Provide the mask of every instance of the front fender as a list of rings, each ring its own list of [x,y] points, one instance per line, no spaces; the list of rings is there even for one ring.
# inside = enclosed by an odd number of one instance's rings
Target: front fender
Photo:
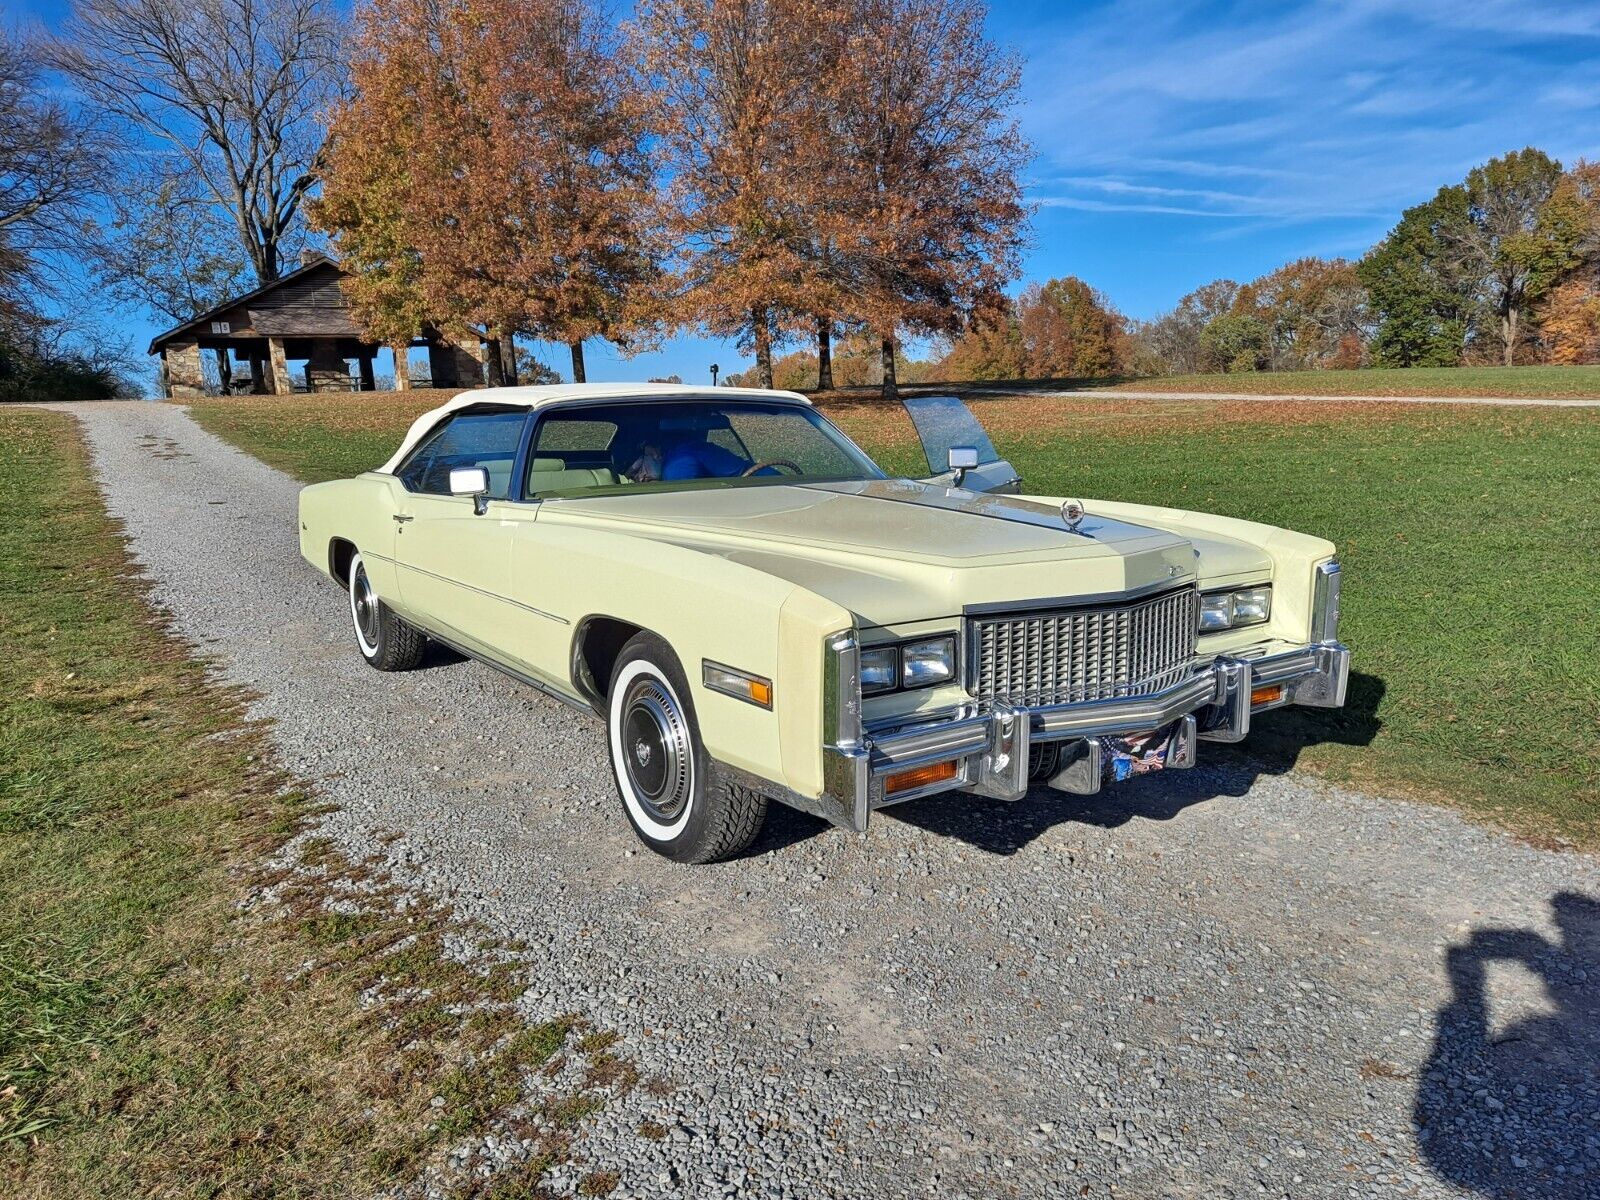
[[[811,797],[821,789],[823,643],[829,634],[853,625],[852,615],[841,606],[791,582],[705,551],[590,526],[567,525],[542,518],[529,524],[512,562],[515,598],[556,614],[569,622],[559,668],[577,692],[584,690],[572,674],[579,636],[587,621],[602,616],[657,633],[673,648],[687,677],[704,744],[716,759]],[[707,659],[773,680],[773,704],[770,711],[704,687],[702,670]]]

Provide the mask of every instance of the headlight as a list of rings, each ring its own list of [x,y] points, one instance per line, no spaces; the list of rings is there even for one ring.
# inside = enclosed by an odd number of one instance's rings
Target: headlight
[[[934,685],[952,680],[955,673],[955,639],[950,636],[904,643],[901,648],[901,686],[908,689]]]
[[[1223,591],[1207,593],[1202,596],[1199,631],[1205,633],[1265,623],[1270,618],[1271,602],[1271,587],[1263,585],[1235,591]]]
[[[948,635],[916,639],[890,645],[862,649],[860,657],[861,689],[864,696],[934,686],[954,680],[956,673],[956,637]]]
[[[898,647],[890,646],[872,649],[862,649],[860,656],[860,678],[862,694],[871,694],[895,689],[898,685],[899,667]]]

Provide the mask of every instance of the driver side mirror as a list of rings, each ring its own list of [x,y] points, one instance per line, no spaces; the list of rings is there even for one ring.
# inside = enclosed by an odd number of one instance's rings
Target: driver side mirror
[[[486,510],[489,487],[488,469],[481,467],[452,468],[449,473],[449,491],[452,496],[472,496],[474,500],[474,513],[481,516]]]
[[[954,487],[962,487],[966,472],[979,466],[979,452],[976,448],[968,446],[953,446],[948,449],[947,456],[948,469],[954,474]]]

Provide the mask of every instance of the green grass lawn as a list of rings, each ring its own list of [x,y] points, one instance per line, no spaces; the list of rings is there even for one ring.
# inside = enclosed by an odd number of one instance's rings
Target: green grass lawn
[[[455,1139],[481,1134],[521,1094],[520,1077],[559,1051],[582,1053],[581,1027],[571,1020],[525,1029],[509,1003],[524,987],[511,960],[480,973],[443,954],[444,939],[471,932],[425,904],[397,913],[381,876],[308,841],[298,871],[266,864],[311,812],[311,802],[268,769],[264,736],[246,724],[241,696],[207,682],[201,667],[158,626],[95,488],[74,421],[58,413],[0,409],[0,719],[0,1194],[10,1198],[285,1196],[307,1198],[378,1194],[407,1181]],[[536,1195],[538,1174],[564,1144],[559,1136],[505,1182],[507,1195]],[[605,1093],[586,1089],[563,1099],[556,1120],[581,1120]],[[612,1084],[632,1070],[602,1050],[588,1059]],[[455,1175],[463,1196],[489,1184]]]
[[[1030,398],[978,401],[974,406],[1000,448],[1040,493],[1113,498],[1225,513],[1317,533],[1337,542],[1346,572],[1343,635],[1356,652],[1350,703],[1343,711],[1289,710],[1264,717],[1247,747],[1261,761],[1310,769],[1342,782],[1450,802],[1534,838],[1600,846],[1600,626],[1592,564],[1600,550],[1600,412],[1386,405],[1137,401],[1108,397],[1085,400]],[[350,397],[219,400],[192,408],[206,426],[309,481],[350,473],[385,459],[411,419],[436,397]],[[891,470],[912,475],[923,470],[902,409],[871,403],[842,403],[829,412]]]
[[[1117,390],[1208,393],[1409,396],[1493,396],[1539,398],[1600,398],[1600,366],[1519,366],[1487,367],[1373,369],[1185,375],[1117,381],[1106,386]]]

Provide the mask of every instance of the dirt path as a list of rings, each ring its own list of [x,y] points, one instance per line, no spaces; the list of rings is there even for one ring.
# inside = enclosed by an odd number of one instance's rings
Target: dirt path
[[[1535,851],[1437,810],[1332,789],[1302,778],[1207,768],[1139,781],[1085,802],[1046,792],[1011,806],[956,795],[894,809],[858,839],[781,810],[748,858],[706,869],[671,866],[638,849],[613,795],[597,725],[474,664],[441,658],[401,677],[371,672],[353,650],[344,596],[297,556],[294,482],[214,439],[171,404],[79,406],[108,500],[181,631],[216,658],[220,673],[257,691],[284,761],[338,805],[324,832],[357,856],[383,855],[404,878],[530,945],[529,1017],[577,1011],[623,1033],[623,1049],[672,1094],[637,1089],[589,1122],[577,1145],[588,1166],[618,1170],[621,1196],[1488,1196],[1534,1200],[1600,1197],[1600,867],[1592,859]],[[659,1140],[635,1133],[645,1119],[668,1130]],[[577,1177],[557,1176],[548,1186],[570,1194]]]

